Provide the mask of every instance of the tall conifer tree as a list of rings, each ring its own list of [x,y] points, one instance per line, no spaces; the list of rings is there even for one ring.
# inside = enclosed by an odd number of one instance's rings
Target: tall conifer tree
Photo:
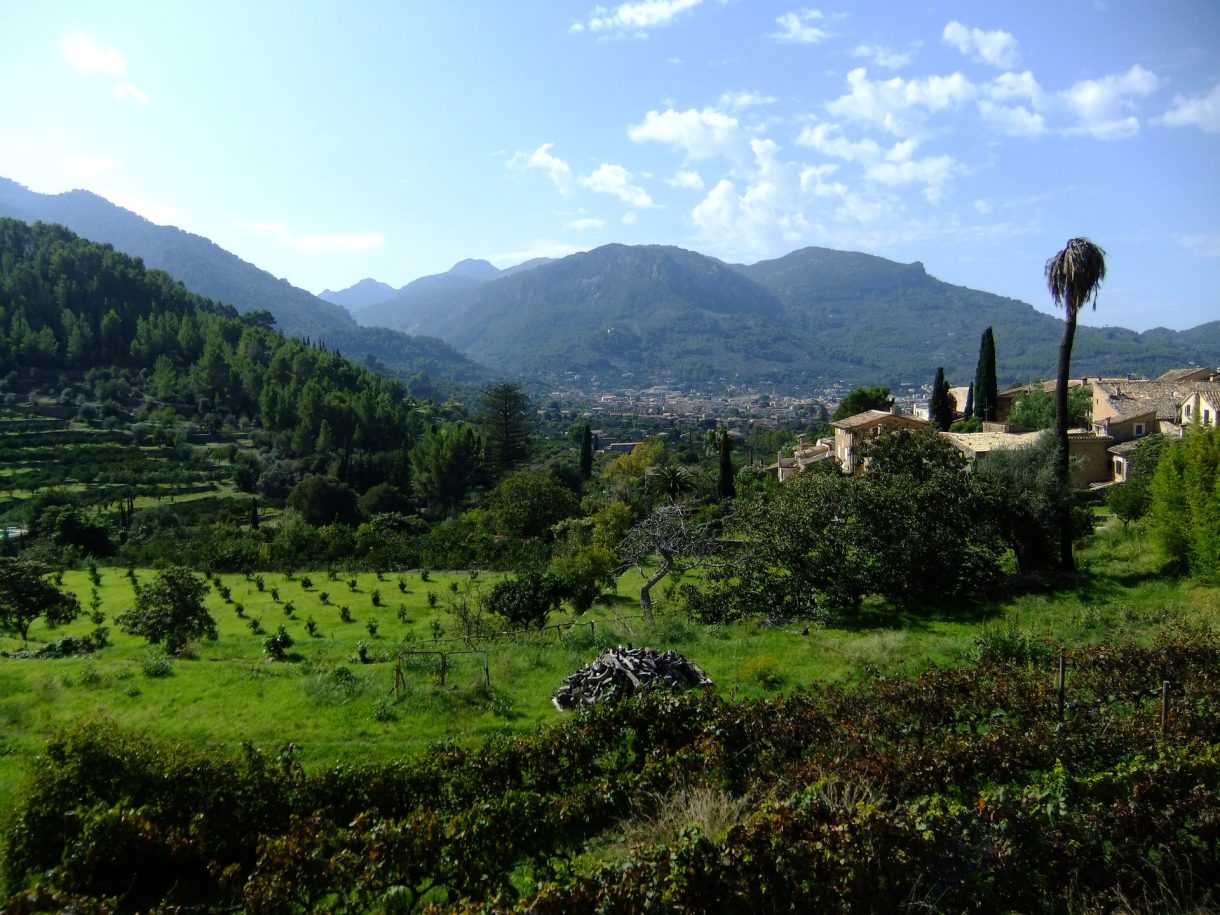
[[[993,330],[989,325],[982,335],[975,379],[973,388],[974,412],[983,422],[995,422],[998,396],[995,346]]]
[[[733,499],[736,495],[732,457],[732,440],[728,429],[721,429],[719,436],[719,463],[718,494],[721,499]]]
[[[593,454],[593,437],[589,424],[585,423],[582,430],[581,439],[581,448],[579,461],[581,474],[584,479],[588,479],[592,476]]]
[[[952,410],[950,401],[948,384],[945,379],[943,367],[938,367],[934,381],[932,394],[929,403],[929,419],[942,431],[947,431],[952,423]]]

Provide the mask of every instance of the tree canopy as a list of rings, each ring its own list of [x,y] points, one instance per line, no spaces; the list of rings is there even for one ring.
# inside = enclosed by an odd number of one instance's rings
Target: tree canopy
[[[870,410],[880,410],[887,411],[891,409],[894,402],[889,388],[885,386],[856,387],[845,396],[836,408],[831,418],[834,422]]]
[[[116,622],[125,632],[145,638],[152,644],[164,643],[167,653],[176,654],[191,640],[205,637],[214,641],[217,637],[217,625],[203,603],[209,586],[204,579],[184,568],[172,567],[158,573],[154,582],[136,589],[136,607],[117,617]]]
[[[17,633],[23,640],[28,639],[30,625],[41,616],[52,626],[67,624],[76,618],[82,610],[75,595],[63,592],[45,579],[46,570],[37,564],[21,559],[0,557],[0,630]]]

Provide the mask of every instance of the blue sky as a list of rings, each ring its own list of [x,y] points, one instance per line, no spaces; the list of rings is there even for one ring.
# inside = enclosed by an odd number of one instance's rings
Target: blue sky
[[[642,0],[626,3],[538,2],[23,3],[1,0],[0,173],[45,194],[85,187],[152,219],[198,233],[311,292],[345,287],[368,275],[397,286],[472,256],[504,266],[538,255],[556,256],[612,242],[676,244],[735,262],[754,262],[809,245],[864,251],[905,262],[918,260],[943,280],[1018,298],[1049,312],[1041,265],[1071,237],[1086,234],[1108,250],[1109,276],[1090,324],[1184,328],[1220,318],[1220,10],[1215,0],[1058,0],[1044,3],[854,2],[833,5],[711,0]]]

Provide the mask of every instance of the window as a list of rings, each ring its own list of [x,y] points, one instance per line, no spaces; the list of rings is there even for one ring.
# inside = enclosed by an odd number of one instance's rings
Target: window
[[[1136,423],[1134,426],[1134,436],[1139,437],[1145,435],[1145,428],[1144,424],[1140,423]]]
[[[1185,404],[1183,410],[1183,415],[1185,419],[1189,420],[1191,413],[1191,404]]]
[[[1211,411],[1207,409],[1203,409],[1203,416],[1202,425],[1207,426],[1211,425]]]

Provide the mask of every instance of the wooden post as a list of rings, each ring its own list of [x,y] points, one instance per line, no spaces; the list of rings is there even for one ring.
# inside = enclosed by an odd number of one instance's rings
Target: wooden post
[[[1162,737],[1166,736],[1168,724],[1170,681],[1163,681],[1162,685],[1161,700],[1160,728]]]
[[[591,637],[595,637],[595,631],[596,621],[590,620],[589,623],[591,631]]]
[[[489,662],[489,655],[484,651],[484,661],[485,683],[486,689],[489,691],[491,687],[490,681]]]
[[[440,669],[439,674],[440,686],[443,688],[445,684],[447,668],[447,656],[445,652],[440,652]]]
[[[1065,649],[1061,647],[1059,653],[1057,694],[1058,720],[1062,723],[1064,719],[1065,705],[1066,667],[1066,653]]]

